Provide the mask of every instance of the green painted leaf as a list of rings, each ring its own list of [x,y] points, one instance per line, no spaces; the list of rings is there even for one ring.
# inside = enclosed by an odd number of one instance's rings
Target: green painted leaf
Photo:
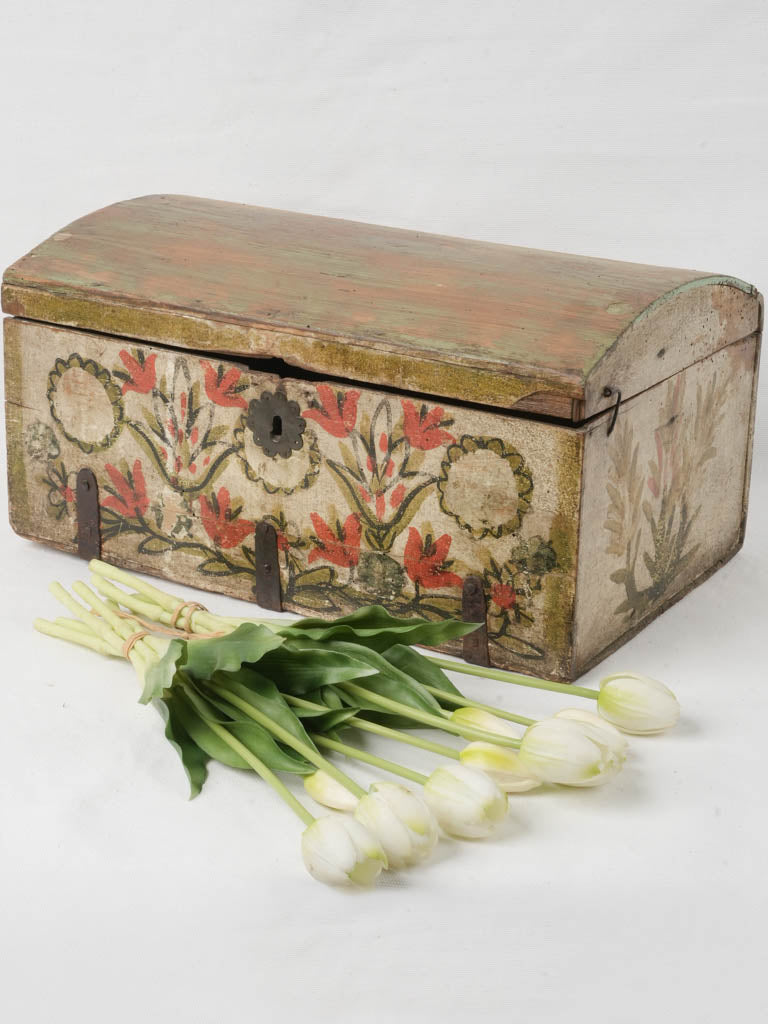
[[[232,575],[233,569],[229,562],[216,556],[212,556],[203,561],[197,566],[197,570],[205,575],[214,576],[223,576]]]
[[[138,552],[142,554],[162,554],[171,551],[174,547],[173,539],[154,536],[149,536],[140,542],[138,548]]]
[[[200,793],[208,775],[207,764],[210,759],[209,755],[192,739],[182,723],[177,709],[178,695],[171,690],[156,705],[163,709],[166,721],[165,736],[180,756],[190,784],[190,800]]]
[[[293,580],[296,587],[313,586],[328,586],[333,583],[335,576],[335,570],[328,566],[323,566],[297,573]]]
[[[387,651],[383,655],[388,662],[423,684],[434,687],[455,695],[461,696],[460,692],[453,684],[443,670],[428,657],[409,647],[401,645],[395,645]]]
[[[243,623],[231,633],[225,636],[206,639],[192,639],[187,642],[186,659],[184,663],[185,674],[196,680],[207,680],[217,671],[236,672],[243,664],[252,664],[260,661],[264,654],[281,646],[285,642],[283,637],[264,626],[251,623]]]
[[[447,641],[462,637],[476,629],[479,624],[450,619],[434,622],[415,617],[405,619],[395,618],[381,606],[372,605],[330,622],[314,618],[301,619],[280,631],[283,636],[301,636],[317,641],[348,641],[363,645],[372,650],[381,652],[398,643],[407,645],[418,644],[437,646]]]
[[[145,676],[144,687],[138,702],[146,705],[152,700],[160,697],[165,689],[171,687],[179,668],[184,665],[187,651],[187,642],[180,639],[173,639],[162,658],[151,666]]]

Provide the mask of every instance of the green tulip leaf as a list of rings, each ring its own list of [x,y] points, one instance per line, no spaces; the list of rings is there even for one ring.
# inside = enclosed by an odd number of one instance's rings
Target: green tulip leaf
[[[231,633],[220,637],[201,639],[190,639],[187,643],[186,660],[184,664],[186,676],[198,680],[207,680],[217,671],[229,672],[238,670],[243,664],[253,664],[259,662],[266,653],[280,647],[284,642],[284,638],[264,626],[253,623],[243,623]]]
[[[331,709],[307,709],[297,708],[296,713],[302,722],[306,722],[312,733],[327,735],[332,735],[332,731],[353,717],[356,713],[356,708],[352,707]]]
[[[142,693],[139,699],[140,703],[147,704],[162,695],[164,690],[172,687],[175,678],[180,667],[184,665],[187,651],[187,642],[180,639],[172,639],[164,655],[150,667],[146,674]]]
[[[440,715],[441,708],[437,700],[423,687],[421,683],[388,661],[379,653],[339,641],[333,641],[331,646],[349,653],[353,650],[359,652],[355,655],[376,670],[376,674],[367,677],[357,685],[367,690],[417,709]],[[366,703],[366,707],[385,714],[381,708]],[[357,694],[352,694],[351,702],[359,700]],[[337,688],[347,694],[343,684]]]
[[[210,756],[192,739],[182,723],[178,710],[178,691],[168,690],[158,703],[164,714],[166,720],[165,735],[180,757],[190,783],[190,800],[200,793],[208,775],[207,766]]]
[[[224,702],[214,701],[202,697],[188,686],[174,688],[178,716],[186,732],[208,757],[234,768],[253,770],[250,764],[210,727],[212,723],[223,726],[253,754],[273,771],[283,771],[295,774],[311,774],[316,768],[294,751],[283,749],[268,730],[233,708],[231,720],[223,711]]]
[[[333,640],[353,642],[379,652],[386,650],[395,644],[438,646],[448,641],[462,637],[476,629],[479,623],[468,623],[453,619],[447,619],[435,622],[416,617],[402,619],[391,616],[382,606],[373,605],[358,610],[351,614],[329,622],[316,618],[304,618],[279,631],[284,637],[303,636],[316,641],[324,642]]]
[[[331,685],[348,680],[357,680],[372,674],[377,670],[364,663],[358,655],[334,650],[302,637],[287,639],[281,647],[266,653],[258,663],[259,674],[272,680],[280,689],[297,696],[316,690],[320,686]]]
[[[460,692],[453,684],[440,667],[435,664],[433,660],[409,647],[398,644],[386,651],[383,655],[388,662],[423,684],[431,686],[457,696],[461,696]]]
[[[215,685],[214,692],[220,700],[226,702],[226,692],[229,691],[259,711],[288,732],[296,739],[314,749],[314,745],[294,712],[287,703],[274,682],[247,668],[243,668],[235,673],[216,673],[212,681]],[[249,720],[246,713],[233,707],[231,714],[239,719]]]

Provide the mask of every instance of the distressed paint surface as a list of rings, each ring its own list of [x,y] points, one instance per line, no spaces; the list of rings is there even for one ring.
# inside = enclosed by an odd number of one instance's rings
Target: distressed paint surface
[[[711,355],[622,406],[614,432],[608,437],[603,423],[595,424],[586,436],[584,464],[583,526],[579,552],[576,613],[575,660],[579,672],[626,635],[636,630],[738,549],[742,541],[751,438],[749,413],[755,384],[757,337],[751,336]]]
[[[686,287],[708,288],[713,281],[756,302],[751,286],[729,279],[712,279],[700,273],[544,252],[181,196],[151,196],[119,203],[81,219],[50,238],[5,272],[3,309],[12,314],[175,345],[236,353],[277,356],[292,364],[335,376],[386,385],[395,378],[404,389],[572,418],[603,408],[598,390],[582,409],[587,379],[636,318],[661,297]]]
[[[6,321],[7,399],[12,522],[18,531],[72,551],[75,547],[74,480],[82,465],[94,470],[99,484],[104,557],[114,562],[243,598],[252,598],[256,567],[253,551],[254,523],[264,517],[277,528],[284,604],[292,610],[332,615],[378,601],[396,614],[460,615],[461,583],[467,575],[481,575],[487,593],[492,663],[555,678],[569,678],[583,433],[577,430],[349,387],[279,378],[227,362],[24,321]]]

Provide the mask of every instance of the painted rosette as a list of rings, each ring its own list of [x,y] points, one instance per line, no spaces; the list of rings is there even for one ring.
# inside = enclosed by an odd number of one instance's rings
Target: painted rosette
[[[459,442],[450,446],[442,463],[438,486],[440,508],[463,528],[479,539],[489,536],[496,538],[519,531],[524,514],[528,511],[533,491],[532,476],[520,452],[497,437],[464,435]]]
[[[279,393],[263,392],[260,399],[251,401],[247,409],[240,417],[234,431],[234,442],[244,473],[248,479],[261,485],[268,494],[289,494],[311,487],[316,481],[320,470],[321,456],[314,431],[307,429],[305,421],[298,413],[298,405]]]
[[[48,376],[47,397],[52,417],[68,440],[76,445],[86,454],[107,449],[115,442],[123,427],[125,415],[121,392],[109,371],[95,360],[72,353],[67,360],[58,358]]]

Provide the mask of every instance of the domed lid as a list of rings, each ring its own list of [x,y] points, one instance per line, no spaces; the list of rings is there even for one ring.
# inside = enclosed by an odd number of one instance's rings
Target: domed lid
[[[91,214],[62,229],[7,270],[3,286],[3,310],[14,315],[194,350],[256,358],[276,358],[309,373],[578,421],[611,407],[619,390],[627,398],[759,328],[760,298],[754,287],[731,277],[540,251],[183,196],[155,195],[121,202]]]

